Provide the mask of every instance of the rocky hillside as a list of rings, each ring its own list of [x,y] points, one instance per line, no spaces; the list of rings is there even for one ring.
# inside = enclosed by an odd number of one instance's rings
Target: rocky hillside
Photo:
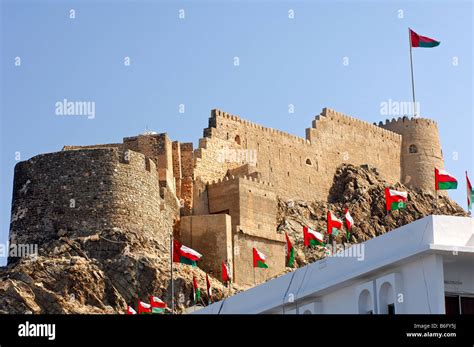
[[[0,269],[0,313],[123,313],[129,303],[136,307],[137,297],[146,302],[149,295],[156,295],[169,304],[171,303],[169,248],[151,235],[123,231],[117,228],[90,236],[82,236],[78,234],[61,234],[42,245],[37,259],[22,258],[16,263]],[[336,173],[328,201],[278,201],[278,231],[288,233],[296,249],[296,266],[301,266],[325,256],[323,247],[307,249],[303,246],[302,225],[306,225],[325,234],[327,209],[331,210],[341,218],[345,207],[349,208],[355,223],[351,239],[352,243],[364,241],[430,214],[441,214],[465,216],[466,212],[455,203],[445,196],[439,198],[437,204],[434,196],[423,192],[410,190],[398,183],[391,188],[409,191],[409,200],[406,209],[385,213],[384,188],[388,185],[379,176],[375,169],[348,165],[340,168]],[[177,264],[175,271],[175,296],[178,302],[177,312],[184,312],[192,303],[192,277],[196,275],[203,295],[203,303],[207,304],[205,273],[198,268]],[[242,288],[234,288],[231,293],[217,280],[211,277],[214,302]],[[334,239],[341,244],[343,235]]]
[[[146,303],[149,295],[157,296],[170,305],[171,299],[169,249],[155,240],[142,234],[125,233],[117,229],[91,237],[60,237],[50,241],[42,246],[37,259],[22,258],[19,262],[0,269],[0,313],[124,313],[128,303],[136,308],[137,296]],[[174,264],[175,297],[178,302],[175,311],[181,313],[192,304],[192,279],[195,275],[200,286],[203,304],[207,304],[205,273],[198,268],[180,264]],[[213,300],[218,300],[229,294],[228,289],[211,276],[210,280],[213,287]],[[107,250],[108,258],[102,258],[96,250]]]
[[[444,194],[437,198],[432,194],[410,189],[399,183],[390,185],[380,177],[376,169],[365,166],[357,167],[350,165],[344,165],[337,170],[327,202],[323,201],[315,201],[311,202],[296,200],[278,202],[278,215],[279,231],[288,233],[296,251],[296,266],[300,267],[325,256],[325,251],[323,247],[318,247],[306,249],[303,244],[303,235],[302,226],[305,225],[323,234],[327,243],[326,227],[327,211],[330,210],[343,220],[344,208],[348,208],[354,221],[350,243],[359,243],[387,232],[431,214],[467,216],[466,211]],[[387,212],[385,206],[385,187],[408,192],[408,201],[405,209]],[[339,244],[347,241],[343,232],[333,240]]]

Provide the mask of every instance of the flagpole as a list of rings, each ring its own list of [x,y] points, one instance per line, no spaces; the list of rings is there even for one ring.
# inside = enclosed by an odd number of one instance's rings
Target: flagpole
[[[410,52],[410,56],[411,76],[412,87],[413,105],[413,109],[414,117],[416,117],[417,116],[416,111],[415,90],[414,75],[413,67],[412,52],[412,48],[411,31],[409,27],[408,29],[409,37]]]
[[[173,273],[173,233],[171,233],[170,236],[170,253],[171,257],[170,261],[171,283],[171,314],[174,314],[174,292]]]
[[[254,281],[254,286],[256,286],[256,279],[255,270],[255,266],[253,266]]]

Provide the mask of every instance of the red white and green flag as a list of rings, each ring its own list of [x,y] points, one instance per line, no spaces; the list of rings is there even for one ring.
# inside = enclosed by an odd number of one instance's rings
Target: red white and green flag
[[[138,303],[138,314],[145,314],[152,313],[151,305],[143,302],[139,300]]]
[[[327,211],[327,234],[337,236],[342,227],[342,221],[335,216],[331,211]]]
[[[466,171],[466,176],[467,194],[467,198],[468,210],[471,210],[474,198],[474,191],[471,184]]]
[[[137,313],[133,307],[129,306],[127,306],[127,309],[126,314],[129,315],[136,315]]]
[[[347,230],[346,231],[346,239],[349,240],[350,238],[350,232],[353,225],[354,224],[353,219],[349,212],[348,208],[346,208],[345,211],[345,221]]]
[[[293,246],[286,232],[285,234],[287,246],[286,253],[287,266],[289,267],[293,267],[294,263],[295,255],[295,251]]]
[[[230,282],[232,278],[232,277],[229,266],[223,261],[222,264],[222,281],[225,282]]]
[[[442,190],[457,189],[457,185],[458,183],[456,179],[446,171],[435,168],[435,186],[436,190]]]
[[[406,207],[406,203],[408,194],[407,192],[394,190],[390,189],[386,187],[385,190],[386,206],[386,210],[388,211],[401,209]]]
[[[322,234],[311,229],[305,226],[303,226],[304,240],[304,245],[307,247],[318,245],[325,246],[325,243],[323,242],[323,238]]]
[[[197,304],[200,300],[201,296],[199,287],[197,281],[196,277],[194,275],[193,277],[193,293],[194,303]]]
[[[261,252],[255,248],[253,248],[253,267],[256,268],[256,267],[261,268],[268,268],[268,266],[265,262],[266,260],[266,256]]]
[[[431,38],[420,35],[413,31],[413,30],[409,29],[410,33],[410,38],[411,46],[414,47],[419,47],[430,48],[438,46],[440,43],[440,41],[437,41]]]
[[[154,313],[163,313],[166,306],[166,303],[165,303],[160,299],[159,298],[154,296],[150,296],[150,300],[151,312]]]
[[[190,265],[195,266],[197,265],[197,261],[199,261],[202,256],[201,254],[194,250],[181,244],[178,240],[173,240],[173,262],[176,262]]]
[[[212,303],[212,288],[211,283],[209,279],[208,274],[206,274],[206,280],[207,294],[209,303]]]

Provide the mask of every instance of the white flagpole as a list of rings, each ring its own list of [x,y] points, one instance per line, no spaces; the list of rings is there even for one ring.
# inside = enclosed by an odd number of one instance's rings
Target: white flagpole
[[[414,117],[418,116],[417,115],[416,110],[417,112],[415,97],[415,91],[414,74],[413,67],[412,52],[412,48],[411,31],[409,27],[408,29],[409,37],[410,55],[411,75],[412,88],[413,104],[413,109]]]

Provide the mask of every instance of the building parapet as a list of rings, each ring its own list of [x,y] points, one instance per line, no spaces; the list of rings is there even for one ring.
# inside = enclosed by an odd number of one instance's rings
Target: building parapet
[[[384,137],[392,139],[396,141],[401,141],[401,135],[389,130],[375,126],[375,125],[357,118],[334,110],[329,108],[323,108],[323,109],[320,115],[316,116],[311,126],[315,129],[318,122],[331,121],[335,121],[340,122],[347,125],[356,125],[362,130],[366,130]]]
[[[212,122],[213,118],[219,117],[239,123],[252,128],[267,132],[273,135],[276,135],[281,137],[290,139],[302,144],[310,144],[310,142],[304,138],[279,130],[273,128],[265,127],[256,123],[251,122],[247,120],[241,119],[239,116],[233,115],[218,109],[213,109],[211,112],[211,116],[209,124],[209,128],[216,127],[218,122]]]
[[[223,178],[216,180],[211,181],[213,182],[207,182],[208,187],[209,186],[215,186],[229,184],[240,180],[248,183],[269,187],[274,187],[272,186],[274,185],[269,182],[249,176],[245,175],[239,176],[229,175],[231,176],[226,176]]]

